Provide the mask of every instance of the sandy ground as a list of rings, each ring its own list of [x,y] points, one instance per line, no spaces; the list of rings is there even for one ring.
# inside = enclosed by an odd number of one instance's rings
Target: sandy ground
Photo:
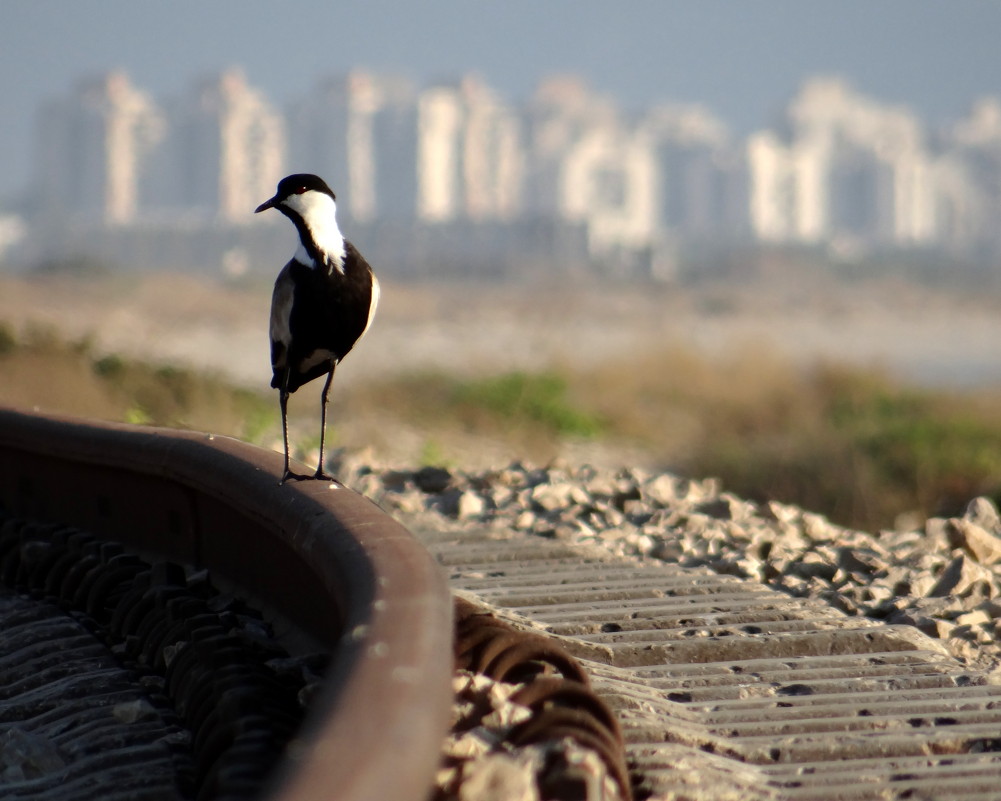
[[[824,359],[884,367],[916,382],[949,386],[999,385],[1001,377],[1001,297],[933,291],[900,283],[874,283],[849,286],[821,285],[700,288],[583,286],[501,287],[471,284],[441,286],[384,284],[382,305],[372,330],[341,367],[342,381],[429,368],[483,372],[557,364],[580,366],[672,345],[692,346],[711,356],[758,348],[774,350],[803,363]],[[98,350],[217,370],[246,385],[267,385],[269,377],[267,331],[270,283],[233,287],[187,276],[153,275],[87,280],[58,279],[30,280],[0,275],[0,320],[20,331],[31,325],[50,326],[70,337],[90,337]]]

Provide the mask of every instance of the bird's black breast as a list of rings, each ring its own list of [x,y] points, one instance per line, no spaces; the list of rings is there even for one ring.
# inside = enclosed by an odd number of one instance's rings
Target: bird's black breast
[[[278,279],[291,284],[291,305],[288,314],[289,343],[286,350],[272,342],[272,361],[275,374],[273,384],[278,387],[286,366],[290,370],[288,391],[293,391],[303,384],[327,372],[350,351],[367,326],[372,299],[373,274],[367,262],[351,244],[345,242],[344,273],[325,265],[314,268],[293,260]],[[314,364],[316,351],[329,351],[334,357]],[[282,359],[277,359],[276,350],[281,352]]]

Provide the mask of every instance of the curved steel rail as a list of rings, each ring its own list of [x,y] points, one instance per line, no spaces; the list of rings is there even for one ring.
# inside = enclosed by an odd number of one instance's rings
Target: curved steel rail
[[[309,481],[279,487],[282,456],[228,438],[196,433],[74,420],[0,409],[0,503],[16,514],[78,526],[145,551],[212,570],[263,601],[331,649],[332,657],[324,692],[310,714],[293,756],[286,758],[266,798],[276,801],[320,799],[423,799],[431,786],[451,708],[451,599],[435,562],[405,529],[363,497],[341,486]]]

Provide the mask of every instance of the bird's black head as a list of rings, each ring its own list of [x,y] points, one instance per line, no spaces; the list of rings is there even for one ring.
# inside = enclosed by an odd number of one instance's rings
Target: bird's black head
[[[284,178],[278,183],[276,194],[255,209],[255,214],[267,209],[274,208],[291,196],[303,194],[308,191],[316,191],[327,195],[332,199],[336,199],[334,193],[321,178],[313,174],[302,173],[288,176]]]

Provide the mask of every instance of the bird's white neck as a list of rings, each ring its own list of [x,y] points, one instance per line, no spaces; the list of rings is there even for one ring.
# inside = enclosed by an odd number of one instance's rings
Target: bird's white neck
[[[321,266],[344,273],[345,243],[336,218],[336,204],[333,198],[321,192],[308,191],[298,195],[292,195],[284,201],[284,205],[297,214],[302,219],[304,230],[300,231],[300,243],[294,255],[295,260],[303,264],[316,268]],[[322,263],[317,265],[317,260],[302,239],[309,236]]]

